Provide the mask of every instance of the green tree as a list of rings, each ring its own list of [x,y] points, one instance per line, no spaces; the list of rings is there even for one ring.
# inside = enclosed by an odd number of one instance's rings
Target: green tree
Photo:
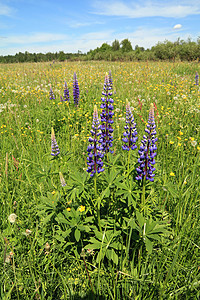
[[[115,39],[115,40],[112,44],[112,50],[115,51],[121,50],[120,49],[120,45],[119,41]]]
[[[106,43],[103,43],[99,49],[100,52],[104,52],[112,50],[112,47]]]
[[[66,57],[65,58],[65,53],[62,51],[60,51],[58,55],[58,60],[61,61],[65,61]]]
[[[133,50],[131,43],[128,39],[123,39],[125,40],[122,40],[121,44],[121,48],[123,52],[129,52]]]

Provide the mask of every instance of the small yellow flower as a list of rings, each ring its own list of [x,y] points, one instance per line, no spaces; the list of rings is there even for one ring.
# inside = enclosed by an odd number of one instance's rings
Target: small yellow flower
[[[171,171],[170,176],[173,176],[174,178],[175,175],[173,171],[172,173]]]
[[[56,194],[55,193],[55,189],[53,192],[52,190],[52,195]]]
[[[197,146],[197,150],[200,151],[200,146]]]
[[[71,208],[69,207],[66,209],[69,213],[71,210]]]
[[[169,142],[171,145],[174,144],[174,141],[169,140],[171,141]]]
[[[183,135],[183,132],[179,131],[179,134],[182,135]]]
[[[179,148],[181,146],[183,145],[180,143],[178,143]]]
[[[79,212],[84,212],[85,210],[85,206],[81,205],[78,209]]]

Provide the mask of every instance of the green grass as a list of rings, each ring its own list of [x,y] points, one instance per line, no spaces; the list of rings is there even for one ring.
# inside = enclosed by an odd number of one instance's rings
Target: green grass
[[[0,65],[0,133],[1,137],[0,150],[0,192],[1,197],[0,218],[1,241],[0,246],[0,299],[157,299],[200,299],[200,280],[199,228],[200,220],[200,160],[200,90],[194,81],[196,70],[200,74],[199,64],[193,63],[169,63],[165,62],[115,63],[103,62],[59,63],[51,63]],[[113,126],[114,130],[113,153],[104,158],[105,171],[98,175],[96,179],[90,177],[86,171],[88,138],[91,130],[93,109],[96,103],[100,115],[101,96],[105,75],[110,69],[113,77],[114,121]],[[131,151],[130,156],[121,148],[126,114],[126,98],[129,102],[137,125],[138,137],[137,146],[140,147],[151,103],[155,103],[155,117],[158,137],[157,148],[155,182],[146,184],[145,189],[135,180],[138,155],[138,149]],[[78,108],[73,105],[73,75],[76,71],[80,89],[80,102]],[[53,160],[51,154],[51,130],[53,126],[61,154]],[[68,85],[70,94],[70,103],[60,103],[65,79]],[[56,97],[55,101],[49,99],[50,83]],[[66,183],[65,187],[61,186],[59,174],[61,171]],[[8,218],[13,213],[17,215],[16,221],[12,224]]]

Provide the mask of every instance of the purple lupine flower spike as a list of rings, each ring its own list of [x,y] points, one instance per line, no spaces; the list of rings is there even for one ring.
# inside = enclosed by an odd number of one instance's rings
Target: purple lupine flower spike
[[[102,152],[102,148],[101,144],[99,144],[98,138],[101,134],[101,132],[100,128],[101,128],[98,116],[97,106],[95,104],[94,108],[93,119],[91,134],[93,136],[88,139],[88,140],[90,143],[87,149],[88,154],[87,163],[88,167],[87,172],[92,174],[89,175],[92,177],[93,177],[95,173],[99,173],[103,171],[104,171],[102,157],[103,159],[104,154]]]
[[[195,79],[195,85],[199,85],[199,77],[198,72],[196,72]]]
[[[113,135],[112,137],[113,131],[113,130],[112,126],[113,122],[112,118],[114,114],[113,111],[113,99],[111,98],[112,94],[111,90],[112,88],[110,85],[109,81],[109,77],[107,73],[106,73],[104,85],[104,89],[102,93],[103,97],[101,99],[103,103],[102,103],[100,107],[102,108],[101,119],[101,130],[102,132],[100,142],[103,148],[103,152],[106,153],[110,152],[112,153],[114,152],[109,149],[112,147]]]
[[[155,170],[154,164],[155,166],[155,159],[157,147],[156,146],[156,141],[159,140],[155,137],[156,133],[155,127],[156,128],[154,117],[154,107],[152,103],[151,105],[149,115],[148,123],[146,128],[145,131],[148,135],[144,135],[141,144],[140,148],[138,152],[140,156],[138,160],[139,165],[136,169],[138,175],[136,176],[136,180],[141,180],[145,178],[150,181],[154,181],[154,176],[156,175],[153,173]]]
[[[52,156],[56,156],[60,154],[60,152],[57,142],[56,142],[54,129],[52,127],[51,136],[51,154]]]
[[[55,96],[53,92],[52,87],[50,86],[49,99],[51,100],[55,100]]]
[[[110,87],[113,88],[113,81],[111,71],[110,69],[109,74],[109,79]]]
[[[69,92],[66,81],[65,80],[64,87],[64,101],[69,101],[70,99]]]
[[[124,145],[122,145],[122,149],[125,150],[129,151],[130,149],[133,150],[137,148],[136,144],[135,144],[138,138],[137,137],[136,123],[134,122],[134,118],[130,108],[130,104],[127,100],[126,109],[126,125],[124,126],[125,132],[124,131],[122,140],[124,143]]]
[[[77,107],[79,103],[79,86],[76,73],[74,71],[74,75],[73,88],[73,93],[74,103]]]

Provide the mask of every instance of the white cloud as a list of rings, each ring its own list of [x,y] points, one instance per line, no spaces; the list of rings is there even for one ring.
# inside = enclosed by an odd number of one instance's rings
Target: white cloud
[[[145,2],[141,5],[132,3],[128,5],[124,3],[119,1],[111,2],[103,2],[98,1],[94,2],[95,12],[93,13],[97,14],[111,16],[122,16],[130,18],[153,17],[168,17],[179,18],[184,17],[195,14],[200,14],[200,5],[186,4],[184,5],[168,3],[167,4],[163,3],[153,3]]]
[[[177,24],[172,28],[176,30],[177,29],[181,29],[182,27],[182,25],[181,24]]]
[[[91,26],[104,24],[104,22],[73,22],[70,24],[68,25],[72,28],[76,28],[85,27]]]
[[[0,15],[9,16],[12,14],[13,10],[12,8],[8,6],[1,3],[0,4]]]
[[[102,41],[107,42],[105,41],[111,38],[114,31],[112,30],[107,30],[105,31],[93,32],[87,33],[82,35],[82,39],[85,40],[104,40]]]
[[[56,52],[63,51],[67,53],[74,53],[79,50],[84,53],[89,51],[90,49],[94,49],[102,45],[103,42],[113,40],[112,33],[113,35],[113,31],[105,31],[93,32],[84,34],[78,37],[74,38],[70,36],[59,34],[41,33],[37,33],[33,35],[27,36],[23,36],[9,37],[3,41],[3,39],[1,40],[0,55],[6,55],[10,54],[11,55],[15,54],[19,52],[23,52],[27,51],[31,53],[36,53],[43,52],[41,53],[52,52]],[[45,45],[45,42],[53,42],[49,45]],[[21,46],[17,46],[16,43],[21,44]]]
[[[69,39],[69,36],[62,34],[41,33],[40,33],[32,33],[34,34],[26,35],[10,36],[5,39],[3,40],[5,41],[1,41],[1,47],[5,47],[10,45],[13,44],[17,45],[18,44],[27,44],[44,43],[58,41]]]

